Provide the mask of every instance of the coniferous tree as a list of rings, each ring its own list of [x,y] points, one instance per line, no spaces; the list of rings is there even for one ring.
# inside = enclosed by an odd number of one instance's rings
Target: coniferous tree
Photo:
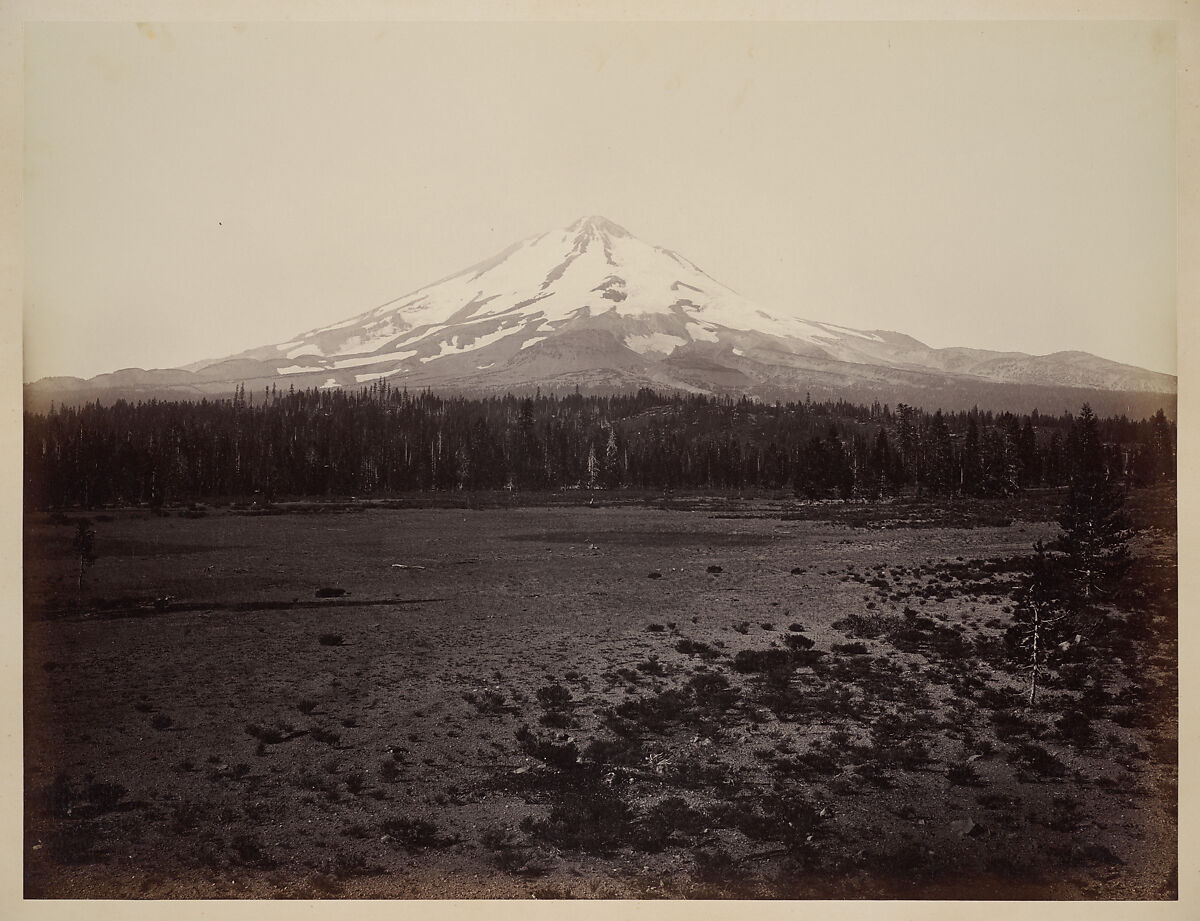
[[[830,450],[820,436],[814,435],[803,448],[794,474],[795,490],[810,499],[824,498],[830,478],[831,469]]]
[[[1142,479],[1148,486],[1161,481],[1175,479],[1175,447],[1172,426],[1160,408],[1150,422],[1150,435],[1141,452],[1144,456],[1144,470]]]
[[[984,486],[985,469],[978,427],[974,413],[969,418],[961,455],[960,478],[960,488],[965,495],[979,495]]]
[[[1085,403],[1068,439],[1070,480],[1067,496],[1058,519],[1063,532],[1056,545],[1064,554],[1075,585],[1076,593],[1084,605],[1093,604],[1127,570],[1130,557],[1128,545],[1130,522],[1124,510],[1124,491],[1116,477],[1110,473],[1097,421],[1089,406]]]
[[[928,482],[930,490],[935,496],[951,492],[953,475],[953,450],[949,429],[941,410],[936,410],[932,418],[929,432],[931,447]]]
[[[1067,596],[1061,564],[1039,541],[1034,546],[1035,553],[1028,573],[1022,578],[1015,597],[1014,623],[1009,635],[1010,642],[1016,649],[1019,660],[1029,675],[1027,706],[1034,706],[1042,675],[1053,663],[1055,654],[1063,644],[1063,629],[1068,613],[1066,604]]]
[[[830,425],[828,438],[830,470],[829,471],[830,484],[836,491],[838,497],[847,501],[853,494],[855,486],[855,472],[839,434],[836,426]]]
[[[605,488],[615,488],[620,486],[622,478],[620,466],[620,453],[615,428],[607,423],[604,427],[607,433],[602,466],[602,482]]]
[[[87,518],[81,518],[77,523],[77,527],[73,540],[73,547],[79,558],[79,564],[77,584],[77,591],[81,589],[85,570],[91,567],[97,559],[94,548],[95,533]]]
[[[875,497],[882,497],[886,495],[894,495],[902,480],[902,476],[898,468],[898,459],[889,442],[886,430],[881,427],[875,439],[871,459],[875,481]]]
[[[1041,481],[1041,468],[1036,436],[1031,419],[1027,417],[1018,435],[1016,444],[1018,476],[1018,486],[1024,489]]]
[[[589,444],[586,462],[586,475],[585,484],[588,489],[593,490],[600,486],[601,478],[601,467],[596,455],[594,444]]]
[[[903,467],[916,486],[918,495],[921,493],[923,468],[920,455],[920,443],[914,408],[904,403],[898,403],[897,408],[897,437],[899,453]]]

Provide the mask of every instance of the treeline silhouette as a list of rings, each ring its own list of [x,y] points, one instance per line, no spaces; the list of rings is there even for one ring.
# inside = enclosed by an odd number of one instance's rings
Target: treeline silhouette
[[[383,383],[356,391],[264,391],[256,401],[240,388],[233,398],[193,402],[155,401],[51,408],[49,412],[24,414],[24,485],[27,508],[213,500],[332,496],[378,496],[424,490],[670,489],[723,490],[753,488],[787,490],[809,498],[876,498],[906,491],[929,495],[1003,496],[1028,487],[1064,485],[1071,478],[1078,417],[984,412],[931,413],[911,407],[812,401],[766,404],[749,400],[640,391],[630,395],[458,398],[394,390]],[[1151,419],[1106,418],[1098,421],[1105,474],[1131,485],[1151,484],[1175,476],[1175,425],[1160,411]]]

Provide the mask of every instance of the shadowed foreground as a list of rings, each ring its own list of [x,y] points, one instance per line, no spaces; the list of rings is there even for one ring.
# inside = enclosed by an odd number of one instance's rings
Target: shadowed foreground
[[[26,517],[26,894],[31,897],[480,897],[1173,898],[1176,890],[1175,544],[1172,530],[1140,531],[1133,593],[1112,605],[1081,658],[1052,671],[1037,709],[1023,707],[1022,677],[1003,638],[1012,621],[1012,590],[1034,540],[1052,534],[1051,522],[1019,520],[960,528],[898,518],[882,503],[849,520],[800,520],[779,502],[680,502],[668,508],[374,509],[255,517],[228,510],[161,516],[126,510],[96,519],[95,564],[80,577],[68,518]]]

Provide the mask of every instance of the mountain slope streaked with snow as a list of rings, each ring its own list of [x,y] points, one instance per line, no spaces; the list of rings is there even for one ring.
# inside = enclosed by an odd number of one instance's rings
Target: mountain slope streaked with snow
[[[731,333],[754,334],[792,343],[794,349],[824,351],[843,339],[879,341],[878,336],[826,324],[772,315],[708,276],[690,261],[669,250],[639,241],[623,228],[602,217],[588,217],[558,231],[523,240],[492,259],[347,320],[308,332],[286,343],[245,353],[242,357],[266,360],[283,357],[290,363],[278,369],[285,375],[394,361],[391,373],[403,374],[422,365],[475,352],[486,353],[488,368],[495,367],[494,358],[507,357],[574,328],[606,328],[616,333],[622,346],[639,356],[665,357],[679,348],[698,343],[719,343]]]
[[[1075,351],[1044,356],[961,348],[935,349],[898,332],[856,330],[832,323],[801,319],[764,309],[714,279],[682,255],[642,241],[605,217],[593,216],[515,244],[490,259],[348,319],[224,359],[197,363],[182,371],[136,373],[176,375],[162,386],[210,394],[242,382],[250,389],[277,384],[349,389],[382,381],[398,387],[481,393],[540,389],[614,391],[646,386],[706,393],[743,393],[767,399],[815,395],[951,406],[972,398],[981,405],[1011,402],[1020,388],[1035,398],[1059,389],[1174,395],[1176,379]]]

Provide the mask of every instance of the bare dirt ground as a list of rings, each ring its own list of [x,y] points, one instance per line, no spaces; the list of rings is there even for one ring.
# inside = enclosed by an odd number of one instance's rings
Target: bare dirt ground
[[[1098,626],[1086,656],[1057,670],[1036,709],[1023,707],[1022,678],[1004,644],[1019,557],[1055,530],[1046,520],[960,528],[898,519],[883,506],[842,521],[784,514],[776,503],[677,503],[674,508],[363,509],[261,516],[224,509],[153,516],[144,509],[94,515],[96,560],[79,589],[72,520],[26,516],[25,637],[26,894],[30,897],[476,897],[1173,898],[1176,892],[1175,543],[1169,528],[1139,534],[1137,590]]]

